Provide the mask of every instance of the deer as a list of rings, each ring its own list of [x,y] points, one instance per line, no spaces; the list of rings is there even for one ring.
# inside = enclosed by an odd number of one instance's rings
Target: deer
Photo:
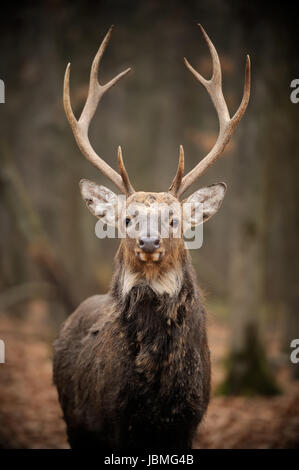
[[[85,158],[113,183],[119,192],[115,193],[106,187],[85,179],[80,181],[80,191],[89,211],[104,223],[113,226],[125,225],[127,233],[121,240],[115,258],[115,267],[109,291],[103,295],[95,295],[82,302],[71,316],[66,319],[54,344],[53,376],[67,429],[68,442],[73,449],[139,449],[161,448],[190,449],[197,429],[205,414],[210,400],[210,354],[207,337],[206,314],[203,296],[197,282],[190,254],[182,238],[173,234],[185,219],[193,227],[210,219],[220,208],[226,192],[226,183],[218,183],[198,189],[191,196],[181,201],[181,196],[222,154],[246,110],[250,94],[250,57],[246,57],[245,77],[242,100],[235,114],[231,117],[223,94],[221,65],[217,51],[203,27],[198,25],[209,49],[212,61],[212,76],[208,81],[184,58],[185,65],[208,92],[218,115],[219,133],[213,148],[195,167],[184,176],[184,151],[181,145],[176,174],[167,192],[146,192],[134,190],[124,164],[121,148],[118,147],[118,172],[108,165],[94,150],[89,140],[88,129],[99,102],[105,93],[131,70],[125,70],[104,85],[99,84],[98,71],[100,62],[111,35],[112,27],[108,31],[92,63],[87,99],[79,120],[73,113],[70,96],[70,63],[66,67],[63,96],[64,109],[78,146]],[[161,218],[164,210],[168,210],[169,218],[161,222],[169,227],[169,236],[162,237],[160,224],[150,228],[146,222],[150,213]],[[128,235],[136,213],[140,214],[139,228],[133,236]],[[185,211],[186,204],[200,205],[202,213],[200,218],[195,210]]]

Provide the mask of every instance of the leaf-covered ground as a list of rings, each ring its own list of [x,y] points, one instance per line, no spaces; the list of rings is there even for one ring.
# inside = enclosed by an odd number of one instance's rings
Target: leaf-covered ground
[[[6,363],[0,365],[0,448],[68,448],[65,433],[65,427],[62,419],[55,388],[52,383],[51,343],[53,338],[53,333],[45,305],[40,302],[31,303],[30,308],[21,321],[4,314],[0,315],[0,338],[5,340],[6,348]],[[197,448],[282,448],[299,447],[299,383],[291,380],[286,366],[277,360],[277,349],[274,343],[271,347],[273,357],[276,361],[276,374],[283,393],[273,398],[256,397],[252,398],[240,397],[213,397],[206,417],[199,430],[193,446]],[[229,331],[226,327],[214,321],[209,325],[210,344],[213,364],[213,388],[217,385],[223,376],[222,361],[226,351]]]

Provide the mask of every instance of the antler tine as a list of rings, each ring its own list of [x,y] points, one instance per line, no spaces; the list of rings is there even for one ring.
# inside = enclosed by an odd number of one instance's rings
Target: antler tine
[[[134,189],[131,184],[123,161],[122,152],[121,146],[118,146],[118,165],[122,180],[125,187],[126,193],[127,194],[129,195],[134,193],[135,192]]]
[[[177,192],[177,197],[183,194],[222,154],[234,131],[245,112],[247,107],[250,95],[250,60],[248,54],[246,60],[245,79],[243,95],[241,103],[238,109],[231,119],[227,105],[224,98],[222,88],[222,82],[221,67],[218,54],[212,42],[202,26],[199,26],[208,45],[212,59],[213,67],[213,71],[211,79],[207,80],[192,67],[185,57],[184,63],[198,81],[202,83],[208,92],[216,109],[219,121],[219,134],[216,143],[209,153],[182,179],[182,183]]]
[[[70,64],[68,64],[65,74],[63,100],[65,112],[72,129],[77,143],[81,151],[88,161],[94,165],[98,169],[124,194],[129,194],[134,191],[127,174],[125,170],[122,174],[126,175],[127,180],[125,183],[121,176],[112,168],[95,152],[90,143],[88,136],[89,125],[97,108],[98,104],[104,93],[112,87],[124,76],[132,69],[126,69],[104,85],[100,85],[98,78],[98,70],[101,59],[109,41],[114,26],[111,26],[100,46],[92,64],[90,75],[90,80],[88,94],[83,110],[78,121],[76,119],[73,112],[71,104],[69,83],[70,79]]]
[[[242,99],[239,107],[232,119],[236,124],[238,124],[246,110],[249,101],[250,95],[251,70],[250,56],[247,54],[246,58],[245,75],[244,87]]]
[[[184,173],[184,150],[182,145],[180,145],[180,148],[179,161],[176,174],[173,180],[171,185],[168,190],[169,193],[175,196],[176,196],[178,190],[181,184]]]

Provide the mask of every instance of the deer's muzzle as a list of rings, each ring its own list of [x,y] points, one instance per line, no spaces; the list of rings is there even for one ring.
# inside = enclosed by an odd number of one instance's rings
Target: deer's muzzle
[[[144,236],[139,238],[138,243],[139,248],[140,248],[146,253],[152,253],[157,250],[160,246],[160,241],[158,237],[146,237]]]

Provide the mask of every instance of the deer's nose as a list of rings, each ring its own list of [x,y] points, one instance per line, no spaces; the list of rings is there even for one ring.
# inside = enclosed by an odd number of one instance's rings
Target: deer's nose
[[[158,237],[146,237],[144,236],[139,238],[138,243],[139,246],[144,252],[149,253],[153,253],[160,245],[160,241]]]

